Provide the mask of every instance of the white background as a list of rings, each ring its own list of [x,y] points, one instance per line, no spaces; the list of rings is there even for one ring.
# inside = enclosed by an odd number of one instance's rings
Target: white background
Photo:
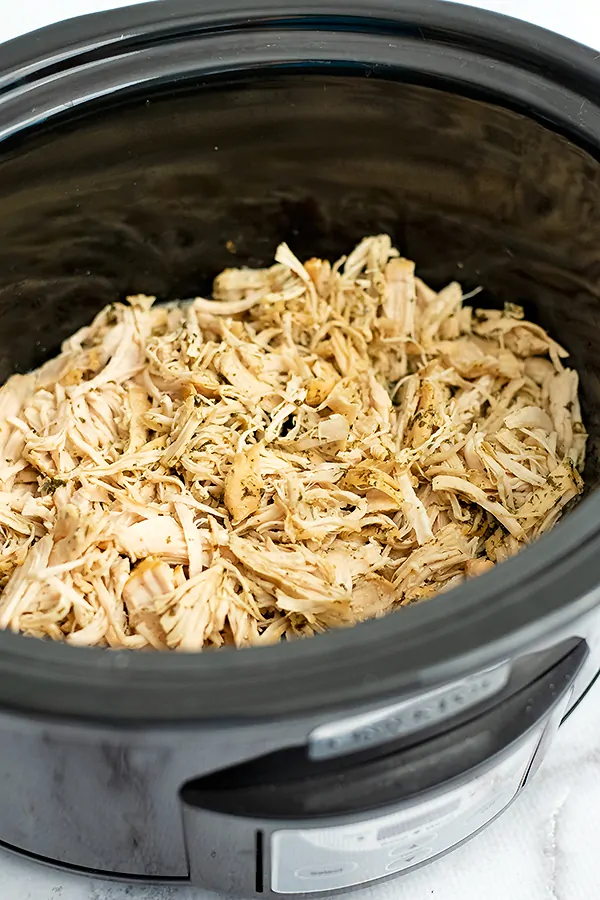
[[[467,845],[444,858],[398,880],[347,896],[359,900],[597,900],[600,896],[600,683],[563,727],[550,754],[532,785],[496,823]],[[118,885],[65,874],[20,861],[0,851],[0,895],[3,900],[209,900],[209,896],[195,889],[135,887]],[[518,16],[600,49],[600,0],[463,0],[467,4]],[[115,0],[0,0],[0,42],[37,26],[69,16],[118,6]]]

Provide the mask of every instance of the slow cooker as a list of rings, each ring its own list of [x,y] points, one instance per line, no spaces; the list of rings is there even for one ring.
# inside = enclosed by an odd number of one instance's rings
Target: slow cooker
[[[166,300],[208,292],[213,275],[230,264],[264,265],[283,239],[301,255],[337,256],[365,234],[387,231],[433,286],[455,278],[468,288],[484,286],[482,305],[517,301],[568,348],[579,372],[590,445],[586,474],[587,496],[554,531],[517,557],[453,592],[357,627],[271,648],[187,655],[81,649],[0,633],[0,840],[3,846],[52,865],[135,881],[189,882],[247,898],[333,893],[403,873],[460,844],[503,811],[533,776],[556,729],[583,696],[600,668],[600,461],[600,66],[593,51],[511,19],[435,0],[221,0],[171,0],[73,20],[7,43],[0,60],[0,379],[38,365],[105,303],[141,291]]]

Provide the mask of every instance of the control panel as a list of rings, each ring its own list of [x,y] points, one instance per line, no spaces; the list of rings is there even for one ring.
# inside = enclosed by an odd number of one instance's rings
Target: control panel
[[[301,754],[266,757],[185,784],[181,796],[192,883],[246,897],[266,898],[286,895],[291,898],[339,892],[405,872],[461,844],[500,814],[533,776],[571,702],[577,675],[588,654],[583,640],[537,680],[460,725],[403,748],[352,763],[348,758],[315,759]],[[354,741],[364,723],[350,716],[348,732]],[[321,749],[328,753],[342,749],[327,734]],[[404,725],[405,706],[393,720],[393,729]]]
[[[351,887],[411,868],[445,851],[474,833],[501,812],[515,797],[524,781],[545,728],[539,726],[515,750],[474,779],[446,790],[431,800],[415,802],[396,812],[356,823],[320,828],[276,830],[271,837],[271,887],[274,892],[283,894],[318,893]]]

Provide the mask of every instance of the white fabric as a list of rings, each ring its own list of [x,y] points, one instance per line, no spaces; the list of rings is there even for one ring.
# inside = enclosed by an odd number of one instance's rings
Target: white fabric
[[[466,845],[446,857],[400,879],[353,894],[354,900],[592,900],[600,895],[600,683],[561,730],[549,756],[529,788],[500,819]],[[0,851],[0,892],[5,900],[209,900],[213,895],[187,888],[126,886],[70,875],[28,863]],[[597,0],[462,0],[467,4],[514,15],[560,32],[600,50],[600,6]],[[4,0],[0,17],[0,41],[61,18],[118,6],[118,0]]]

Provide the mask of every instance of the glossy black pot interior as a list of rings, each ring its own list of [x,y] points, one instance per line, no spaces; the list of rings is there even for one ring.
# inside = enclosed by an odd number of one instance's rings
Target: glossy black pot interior
[[[571,362],[581,373],[585,419],[591,435],[586,481],[589,492],[600,478],[600,169],[596,158],[598,114],[589,81],[579,91],[574,71],[547,72],[532,52],[520,51],[522,63],[508,59],[512,32],[492,16],[475,19],[475,12],[434,3],[405,4],[384,2],[369,17],[336,19],[333,10],[356,11],[352,3],[332,4],[328,19],[293,18],[201,34],[202,4],[167,4],[197,25],[150,39],[164,4],[130,9],[125,15],[142,24],[122,51],[98,49],[82,59],[87,71],[73,74],[80,62],[57,65],[38,76],[12,71],[0,99],[0,123],[7,135],[0,146],[0,377],[38,365],[105,303],[141,291],[169,300],[209,292],[212,278],[223,266],[269,264],[278,241],[288,241],[298,256],[342,254],[365,234],[388,231],[404,254],[416,260],[422,277],[438,287],[455,278],[468,289],[484,285],[479,304],[519,303],[571,351]],[[382,643],[391,628],[413,637],[422,623],[444,621],[443,598],[406,615],[406,624],[373,623],[354,633],[329,635],[309,645],[243,654],[244,663],[225,653],[228,672],[249,672],[250,659],[282,673],[283,706],[292,702],[285,692],[284,652],[299,666],[307,653],[354,668],[362,640],[381,646],[381,689],[396,655]],[[560,532],[485,581],[484,594],[473,584],[454,603],[476,612],[484,596],[502,595],[502,585],[521,585],[563,548],[584,544],[595,528],[589,499]],[[73,659],[99,682],[104,669],[118,665],[91,652],[44,646],[38,664],[54,674]],[[159,662],[161,676],[193,678],[199,665],[218,665],[215,658]],[[535,606],[526,613],[516,606],[497,633],[508,634],[545,612]],[[1,636],[23,670],[32,653],[31,641]],[[440,630],[438,645],[422,650],[424,663],[451,657]],[[85,79],[86,102],[71,103],[70,83]],[[557,39],[561,52],[590,61],[584,50]],[[455,32],[436,36],[440,17],[453,18]],[[497,36],[473,50],[474,32],[487,30]],[[356,679],[358,695],[373,676],[372,668]],[[184,707],[182,714],[200,713],[204,701]],[[106,86],[117,69],[124,87]],[[102,16],[96,23],[99,32],[113,24]],[[125,662],[132,683],[143,678]],[[315,666],[333,684],[324,661]],[[58,72],[39,90],[36,81]],[[407,649],[406,670],[417,662]],[[469,48],[461,37],[473,26]],[[502,31],[506,46],[494,50]],[[416,21],[431,30],[417,34]]]
[[[225,266],[271,264],[277,243],[287,240],[301,258],[316,254],[331,258],[348,251],[363,235],[388,231],[404,254],[416,260],[422,277],[438,287],[456,278],[468,289],[482,284],[487,291],[476,300],[482,305],[518,302],[572,352],[572,364],[581,372],[585,413],[595,450],[600,426],[600,305],[600,181],[598,163],[563,137],[514,112],[430,87],[391,80],[389,71],[366,78],[363,71],[306,70],[233,73],[207,83],[168,84],[107,107],[103,102],[4,143],[0,171],[0,377],[36,366],[57,350],[61,340],[87,321],[105,304],[130,293],[147,292],[168,300],[210,293],[212,277]],[[589,487],[599,478],[595,451],[586,478]]]

